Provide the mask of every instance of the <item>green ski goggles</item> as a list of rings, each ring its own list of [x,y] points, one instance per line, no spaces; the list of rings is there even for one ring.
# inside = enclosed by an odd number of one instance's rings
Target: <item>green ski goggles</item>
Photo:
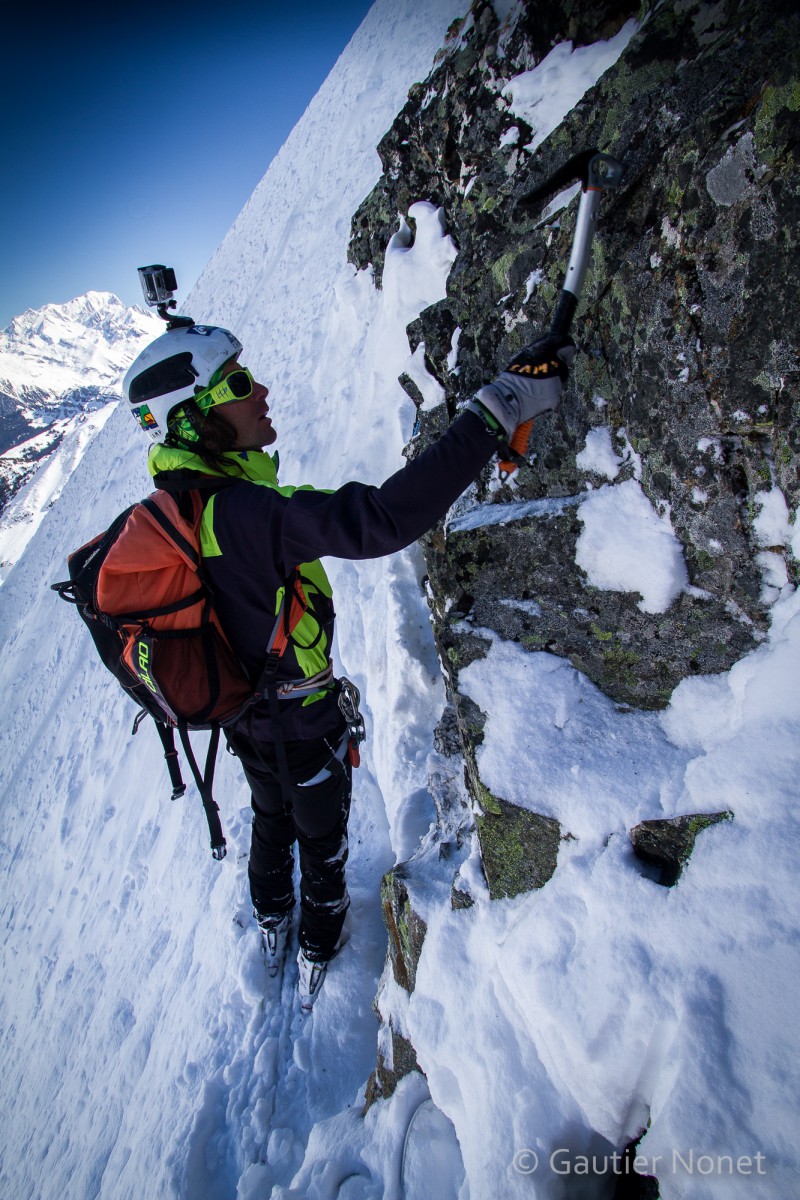
[[[194,401],[202,414],[206,414],[215,406],[239,400],[246,399],[252,395],[255,387],[255,381],[251,373],[245,367],[237,367],[219,382],[209,387],[195,396]]]
[[[193,399],[200,414],[205,417],[215,406],[235,401],[247,399],[253,394],[256,383],[251,373],[245,367],[238,367],[218,382],[214,383],[196,395]],[[170,434],[175,435],[184,443],[195,443],[200,440],[197,427],[198,421],[196,412],[181,405],[171,411],[168,424]]]

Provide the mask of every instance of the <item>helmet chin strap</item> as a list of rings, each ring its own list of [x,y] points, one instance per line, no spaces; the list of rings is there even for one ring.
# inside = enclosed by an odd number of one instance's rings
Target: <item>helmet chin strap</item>
[[[186,405],[184,410],[187,419],[194,432],[197,434],[198,438],[202,437],[204,423],[208,419],[201,414],[194,400],[190,400]]]
[[[197,453],[202,452],[202,448],[208,448],[205,439],[205,435],[210,414],[204,414],[200,412],[194,401],[190,399],[182,404],[179,411],[181,415],[177,420],[184,426],[180,429],[168,426],[168,431],[163,444]],[[227,448],[234,451],[240,448],[234,445]],[[218,417],[229,426],[222,415],[218,413]],[[218,453],[227,452],[223,450]]]
[[[198,409],[193,400],[189,399],[181,404],[175,411],[175,415],[168,423],[167,432],[163,443],[187,450],[202,441],[203,436],[205,419]],[[179,423],[183,428],[175,428]]]

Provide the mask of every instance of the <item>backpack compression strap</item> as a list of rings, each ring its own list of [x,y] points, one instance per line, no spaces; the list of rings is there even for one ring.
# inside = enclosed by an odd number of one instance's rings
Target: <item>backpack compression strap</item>
[[[211,842],[212,856],[217,860],[222,860],[227,854],[226,843],[219,815],[219,808],[213,798],[213,780],[217,753],[220,737],[220,728],[218,724],[213,726],[208,746],[205,768],[205,772],[201,773],[191,746],[185,722],[179,722],[178,728],[181,742],[201,797],[208,825]]]
[[[165,724],[154,717],[154,722],[161,741],[173,791],[171,797],[172,801],[185,795],[186,787],[181,774],[178,754],[175,747],[173,727]],[[140,723],[148,714],[146,709],[142,708],[136,718],[132,731],[133,736],[137,733]]]

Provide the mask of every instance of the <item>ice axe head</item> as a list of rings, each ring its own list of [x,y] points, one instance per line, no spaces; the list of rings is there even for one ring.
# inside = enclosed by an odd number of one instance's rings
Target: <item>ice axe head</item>
[[[618,187],[623,176],[623,163],[593,148],[574,155],[536,189],[517,200],[517,206],[529,211],[539,206],[553,192],[578,182],[582,190],[577,216],[571,254],[562,291],[551,327],[551,334],[565,336],[569,331],[587,272],[598,207],[603,193]]]
[[[528,211],[539,207],[542,202],[558,190],[579,181],[583,191],[602,191],[615,189],[621,183],[624,167],[620,161],[591,147],[573,156],[534,190],[518,198],[515,207]]]

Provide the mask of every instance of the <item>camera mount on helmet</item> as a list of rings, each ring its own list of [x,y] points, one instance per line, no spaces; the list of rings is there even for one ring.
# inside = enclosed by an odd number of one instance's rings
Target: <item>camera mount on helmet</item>
[[[191,317],[169,314],[168,309],[176,307],[176,301],[172,298],[177,288],[177,283],[174,269],[160,264],[137,268],[145,300],[148,306],[157,308],[158,315],[167,322],[168,330],[190,327],[196,324]]]

